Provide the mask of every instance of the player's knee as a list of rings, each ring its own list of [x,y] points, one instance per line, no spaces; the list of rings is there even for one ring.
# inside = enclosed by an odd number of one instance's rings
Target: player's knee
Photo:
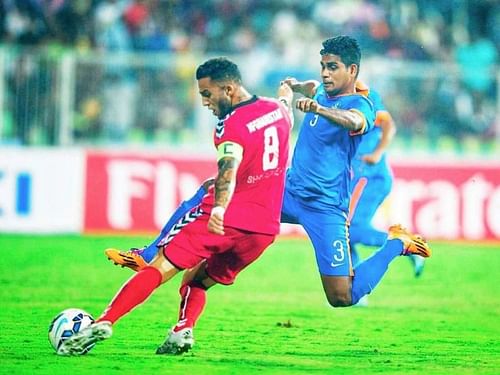
[[[322,276],[322,281],[325,294],[329,303],[333,307],[341,307],[350,306],[352,303],[351,292],[352,286],[352,282],[350,277],[329,276]]]
[[[215,284],[208,285],[208,286],[203,283],[203,281],[198,280],[194,279],[186,282],[182,284],[179,290],[180,296],[184,296],[187,291],[188,288],[196,288],[201,289],[206,291],[207,290],[212,286]]]
[[[351,306],[352,304],[352,300],[351,296],[347,293],[338,293],[331,295],[327,295],[327,299],[329,303],[332,307],[344,307]]]

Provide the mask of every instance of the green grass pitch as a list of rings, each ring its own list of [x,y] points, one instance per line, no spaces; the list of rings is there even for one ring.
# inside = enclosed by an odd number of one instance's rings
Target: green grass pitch
[[[217,286],[209,291],[207,306],[195,331],[196,344],[192,352],[182,356],[158,356],[153,353],[177,317],[179,276],[160,288],[146,303],[134,310],[115,325],[113,337],[97,345],[88,355],[81,357],[60,357],[55,354],[48,342],[47,331],[51,319],[61,310],[71,307],[83,308],[97,317],[132,271],[114,266],[102,255],[106,247],[126,248],[148,243],[145,237],[70,236],[29,236],[0,234],[0,374],[253,374],[257,373],[284,374],[314,373],[319,374],[358,374],[377,373],[402,374],[500,374],[500,244],[433,243],[434,254],[420,279],[414,279],[409,261],[403,257],[395,260],[379,286],[370,296],[369,307],[336,309],[328,307],[322,291],[311,247],[306,240],[281,238],[255,263],[242,273],[232,287]],[[363,249],[363,255],[367,255],[370,249]]]

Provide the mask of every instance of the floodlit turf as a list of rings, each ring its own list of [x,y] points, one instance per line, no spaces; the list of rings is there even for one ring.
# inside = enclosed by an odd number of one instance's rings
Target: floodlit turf
[[[103,249],[110,246],[127,247],[146,244],[147,238],[90,236],[21,236],[0,234],[0,285],[0,374],[231,374],[280,373],[355,374],[382,373],[417,374],[499,374],[500,367],[500,246],[468,243],[433,243],[434,254],[420,279],[414,279],[408,260],[402,257],[394,262],[377,290],[372,294],[367,308],[332,309],[325,303],[310,244],[302,239],[280,239],[260,259],[241,274],[235,285],[228,287],[217,286],[210,290],[206,309],[195,331],[196,344],[191,354],[175,357],[154,355],[154,351],[177,316],[179,276],[159,289],[149,300],[117,323],[112,338],[99,344],[86,356],[69,358],[55,355],[47,340],[47,330],[52,317],[65,308],[78,307],[98,316],[119,287],[133,272],[113,266],[103,255]]]

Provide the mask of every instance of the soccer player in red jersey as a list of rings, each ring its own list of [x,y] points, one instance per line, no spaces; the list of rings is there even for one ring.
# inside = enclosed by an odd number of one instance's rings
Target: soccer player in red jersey
[[[198,67],[196,77],[203,106],[207,107],[219,120],[214,133],[214,143],[217,149],[218,174],[215,181],[200,205],[193,208],[159,243],[157,255],[149,265],[142,269],[126,282],[97,321],[85,329],[67,339],[62,345],[61,354],[79,355],[85,352],[87,347],[111,336],[113,324],[132,309],[147,299],[156,288],[184,269],[191,269],[190,275],[180,287],[181,301],[178,322],[169,333],[166,340],[157,350],[157,354],[171,353],[176,354],[189,350],[193,344],[193,327],[203,310],[206,299],[206,290],[217,283],[225,285],[232,284],[240,271],[257,259],[274,240],[279,231],[280,217],[289,151],[289,138],[292,125],[291,111],[288,105],[292,100],[292,90],[283,83],[278,90],[279,100],[251,95],[242,84],[241,75],[236,64],[225,58],[213,58]]]

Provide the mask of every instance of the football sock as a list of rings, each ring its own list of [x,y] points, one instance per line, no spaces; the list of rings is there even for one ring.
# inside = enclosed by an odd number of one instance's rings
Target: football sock
[[[123,285],[102,315],[97,321],[108,321],[114,323],[136,306],[145,301],[156,288],[161,284],[162,276],[159,270],[153,267],[148,266],[135,274]]]
[[[402,241],[398,239],[393,239],[387,241],[383,246],[368,258],[354,268],[354,273],[351,296],[353,305],[357,303],[359,299],[373,290],[386,272],[391,261],[402,253],[403,247]]]
[[[388,236],[386,232],[377,230],[370,226],[370,230],[366,231],[365,234],[365,239],[362,243],[368,246],[382,246],[387,239]]]
[[[179,311],[179,318],[177,323],[173,330],[176,332],[187,327],[194,327],[206,304],[206,289],[203,284],[197,281],[191,281],[181,286],[180,290],[181,300]]]
[[[368,246],[382,246],[387,238],[387,233],[376,229],[371,226],[360,227],[353,225],[350,226],[349,233],[351,243],[359,243]]]
[[[171,216],[167,222],[162,229],[160,233],[156,239],[149,245],[145,248],[141,255],[144,260],[148,263],[155,257],[158,251],[157,245],[170,231],[173,226],[188,212],[193,208],[201,203],[201,201],[206,192],[205,187],[204,189],[203,184],[192,197],[188,200],[182,202]]]

